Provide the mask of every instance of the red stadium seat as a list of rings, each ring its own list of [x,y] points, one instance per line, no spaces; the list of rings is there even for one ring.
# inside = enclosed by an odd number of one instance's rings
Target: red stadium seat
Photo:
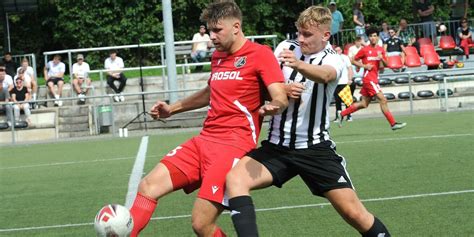
[[[416,49],[414,49],[415,51],[415,53],[407,54],[405,57],[405,65],[408,67],[420,67],[421,65],[421,60],[419,56],[416,52]]]
[[[441,64],[439,55],[435,52],[427,52],[424,56],[424,64],[428,66],[429,67],[437,67]]]
[[[413,46],[407,46],[406,48],[405,46],[405,51],[404,51],[406,55],[414,54],[418,56],[418,54],[417,49]]]
[[[439,46],[441,49],[446,50],[454,49],[456,46],[456,44],[452,36],[441,36]]]
[[[348,55],[349,48],[355,44],[353,43],[349,43],[344,46],[343,54]]]
[[[396,56],[389,56],[388,59],[388,68],[393,69],[399,69],[403,67],[403,66],[400,54]]]
[[[430,38],[421,38],[417,40],[420,46],[427,44],[432,44],[432,42]]]
[[[436,51],[433,45],[431,44],[425,44],[420,46],[420,54],[423,58],[426,53],[436,53]]]

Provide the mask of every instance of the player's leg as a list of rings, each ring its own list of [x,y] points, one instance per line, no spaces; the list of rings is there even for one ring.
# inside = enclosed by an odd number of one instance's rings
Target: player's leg
[[[376,237],[380,236],[389,237],[390,234],[384,224],[378,219],[371,214],[363,205],[357,196],[354,190],[349,188],[342,188],[340,189],[334,189],[329,191],[324,194],[338,212],[344,219],[348,223],[352,226],[358,231],[365,237]]]
[[[62,94],[62,93],[64,82],[65,81],[61,79],[57,79],[58,94],[61,98]]]
[[[379,101],[380,107],[382,112],[391,126],[392,130],[395,130],[400,129],[406,126],[406,123],[398,123],[394,118],[388,107],[388,103],[387,100],[383,94],[383,93],[380,92],[376,94],[376,96]]]
[[[141,181],[138,188],[138,193],[130,210],[134,222],[134,226],[131,235],[131,237],[137,236],[142,229],[147,225],[157,205],[158,199],[175,190],[182,189],[182,188],[186,189],[188,185],[192,185],[195,181],[199,179],[199,165],[193,139],[192,139],[177,147],[171,151],[155,166],[153,170],[146,175]],[[195,189],[188,188],[189,192]]]
[[[74,78],[72,82],[73,82],[73,86],[74,90],[76,93],[77,94],[79,95],[81,92],[81,90],[79,82],[80,80],[76,78]]]
[[[218,227],[216,223],[219,216],[225,208],[221,204],[204,199],[198,197],[195,202],[192,212],[192,227],[197,236],[201,236],[203,237],[207,236],[212,237],[226,237],[225,233]]]
[[[336,114],[335,121],[337,121],[342,110],[342,100],[339,95],[338,95],[341,90],[346,86],[344,85],[337,85],[337,86],[334,92],[334,96],[336,109]]]
[[[54,88],[54,82],[50,79],[48,79],[47,83],[48,91],[53,98],[56,98],[56,94]]]
[[[87,86],[84,91],[85,96],[86,95],[91,87],[91,83],[92,83],[90,78],[86,78],[85,81]]]
[[[339,118],[338,123],[339,123],[339,127],[342,127],[343,118],[361,109],[364,109],[368,107],[371,100],[371,97],[368,96],[362,93],[364,88],[361,91],[362,96],[360,101],[354,103],[339,114]]]
[[[226,180],[226,189],[229,196],[229,207],[231,210],[231,217],[238,236],[258,236],[255,208],[250,194],[250,190],[267,187],[272,184],[273,178],[269,170],[261,163],[248,156],[244,156],[237,164],[227,175]]]
[[[138,236],[139,232],[147,225],[157,205],[158,199],[173,191],[173,184],[170,176],[170,172],[166,166],[162,163],[158,163],[153,170],[144,177],[141,181],[139,185],[138,192],[131,208],[130,209],[131,214],[134,221],[134,226],[130,237]]]
[[[344,158],[336,153],[334,142],[326,141],[315,145],[307,149],[296,150],[293,161],[302,179],[307,185],[314,195],[323,196],[327,198],[342,217],[351,225],[365,236],[378,236],[373,234],[367,235],[365,233],[375,233],[371,231],[375,223],[373,215],[369,213],[361,203],[353,189],[352,182],[346,168],[346,162]],[[385,237],[389,236],[388,232],[385,227],[381,228],[377,221],[374,230],[379,233],[386,232]]]

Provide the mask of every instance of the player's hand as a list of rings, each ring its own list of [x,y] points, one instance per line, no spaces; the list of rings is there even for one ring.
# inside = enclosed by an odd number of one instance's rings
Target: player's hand
[[[274,115],[278,114],[280,107],[275,105],[270,104],[266,104],[262,106],[261,106],[259,110],[259,114],[262,116],[270,115]]]
[[[364,64],[364,69],[369,70],[369,71],[372,70],[373,66],[372,64],[366,64],[365,66]]]
[[[288,49],[283,49],[283,51],[279,54],[278,59],[281,62],[286,66],[293,68],[296,68],[299,64],[300,60],[297,59],[293,51],[292,51]]]
[[[296,99],[301,97],[301,95],[305,89],[305,86],[301,83],[289,83],[291,84],[287,84],[285,87],[287,94],[287,96],[291,98]]]
[[[167,118],[171,116],[171,107],[166,103],[162,101],[157,101],[152,107],[149,112],[152,118],[156,120],[160,119],[161,118]]]

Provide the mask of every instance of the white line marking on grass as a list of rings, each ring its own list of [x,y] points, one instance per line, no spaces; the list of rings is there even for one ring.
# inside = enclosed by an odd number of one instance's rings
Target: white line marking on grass
[[[336,141],[335,140],[336,144],[349,143],[363,143],[368,142],[387,141],[397,141],[406,140],[425,139],[444,138],[456,137],[469,136],[473,136],[474,134],[470,133],[466,134],[455,134],[437,135],[423,136],[407,137],[391,138],[371,139],[364,140],[348,141]]]
[[[128,209],[129,208],[131,207],[135,198],[138,188],[139,183],[142,177],[144,165],[146,158],[147,149],[149,137],[148,136],[144,136],[141,141],[138,153],[137,154],[136,158],[129,181],[127,194],[126,196],[125,205]]]
[[[363,202],[374,202],[381,201],[398,200],[427,197],[438,196],[453,195],[469,193],[474,193],[474,188],[469,190],[465,190],[433,193],[419,194],[398,196],[378,198],[374,198],[361,200]],[[45,226],[33,227],[14,228],[6,229],[0,229],[0,233],[3,232],[12,232],[33,230],[50,229],[59,228],[76,227],[93,225],[95,223],[89,223],[68,224],[58,225]],[[292,206],[288,206],[269,208],[256,209],[257,212],[271,211],[280,210],[301,208],[314,207],[327,206],[332,205],[329,203],[320,203],[316,204],[298,205]],[[156,217],[150,219],[152,220],[162,220],[175,219],[188,218],[192,215],[178,215],[174,216]],[[229,214],[229,212],[225,212],[222,214]]]
[[[473,136],[474,134],[449,134],[445,135],[439,135],[423,136],[409,137],[391,138],[371,139],[367,140],[347,141],[336,141],[336,144],[361,143],[368,142],[384,141],[405,140],[423,139],[444,138],[456,137],[469,136]],[[120,158],[102,159],[84,161],[77,161],[63,162],[51,163],[32,165],[19,166],[7,167],[0,167],[0,170],[17,169],[28,168],[43,167],[52,166],[71,165],[85,163],[103,162],[123,160],[129,159],[133,159],[136,157],[124,157]],[[149,157],[156,157],[159,155],[150,155]],[[160,155],[162,156],[166,154]]]

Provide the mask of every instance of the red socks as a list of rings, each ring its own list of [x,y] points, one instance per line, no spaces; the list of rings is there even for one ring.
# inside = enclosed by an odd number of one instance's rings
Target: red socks
[[[396,122],[393,116],[390,111],[386,111],[388,112],[384,112],[384,114],[386,118],[392,127]]]
[[[147,225],[150,220],[153,213],[157,205],[157,201],[153,199],[147,197],[140,193],[137,193],[137,195],[131,208],[130,211],[131,214],[134,222],[134,226],[132,232],[130,236],[134,237],[138,236],[139,232]]]
[[[213,235],[213,237],[226,237],[225,233],[218,227],[216,227],[216,229]]]
[[[355,112],[358,110],[353,103],[351,106],[343,111],[342,110],[341,116],[345,117],[346,116]]]

